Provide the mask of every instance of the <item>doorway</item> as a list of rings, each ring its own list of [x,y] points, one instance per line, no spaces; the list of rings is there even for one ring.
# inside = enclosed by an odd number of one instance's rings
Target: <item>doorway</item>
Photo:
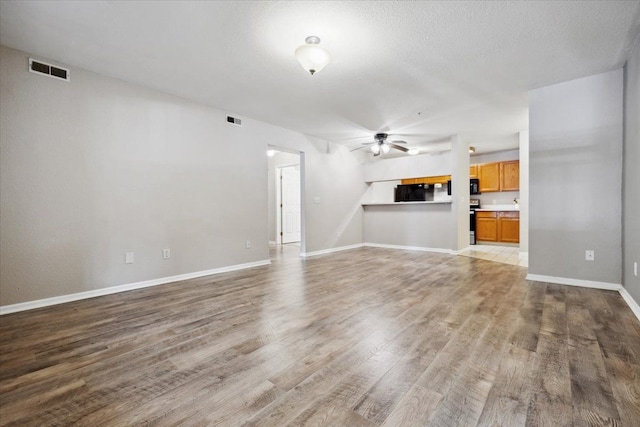
[[[269,187],[269,244],[274,245],[282,245],[302,247],[304,238],[302,214],[303,207],[302,202],[303,176],[302,153],[297,153],[286,151],[270,146],[268,151]]]
[[[301,242],[301,209],[300,186],[300,165],[299,165],[283,166],[277,168],[277,174],[279,177],[279,196],[277,204],[279,221],[277,225],[280,230],[278,234],[281,244]]]

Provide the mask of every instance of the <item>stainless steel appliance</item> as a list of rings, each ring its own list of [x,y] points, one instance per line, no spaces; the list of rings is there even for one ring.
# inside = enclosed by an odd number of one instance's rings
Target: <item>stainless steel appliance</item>
[[[481,207],[479,199],[470,199],[470,245],[476,245],[476,237],[475,233],[476,229],[476,214],[475,210]]]

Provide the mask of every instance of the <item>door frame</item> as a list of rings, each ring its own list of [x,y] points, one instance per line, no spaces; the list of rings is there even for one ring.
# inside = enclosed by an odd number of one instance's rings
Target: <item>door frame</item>
[[[300,218],[301,235],[300,246],[300,253],[302,257],[306,252],[306,208],[305,204],[306,184],[306,160],[305,152],[286,149],[273,145],[268,145],[267,149],[298,155],[299,159],[298,163],[282,165],[279,166],[290,166],[298,164],[300,168],[300,203],[301,201]],[[279,174],[277,170],[275,174],[276,198],[276,240],[280,245],[283,239],[279,238],[281,230],[281,212],[279,206],[280,197],[281,199],[279,180]]]

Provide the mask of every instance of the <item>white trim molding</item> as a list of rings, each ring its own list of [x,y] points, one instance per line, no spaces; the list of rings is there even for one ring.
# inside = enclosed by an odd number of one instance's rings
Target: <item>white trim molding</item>
[[[122,292],[196,278],[260,266],[268,265],[272,262],[268,259],[259,261],[222,267],[214,269],[178,275],[155,279],[98,289],[43,299],[3,306],[0,306],[0,315],[8,314],[17,312],[50,306],[70,302]]]
[[[632,311],[638,319],[640,322],[640,306],[633,298],[624,287],[619,288],[619,292],[622,297],[628,305]]]
[[[548,276],[532,274],[528,274],[525,280],[538,281],[566,285],[598,289],[618,291],[621,296],[638,319],[640,322],[640,307],[638,304],[623,286],[619,284],[604,282],[592,281],[577,279]]]
[[[366,245],[361,243],[357,244],[332,248],[317,251],[309,252],[303,253],[305,252],[300,252],[300,257],[305,257],[303,258],[310,257],[320,255],[328,254],[341,251],[360,248]]]
[[[604,282],[577,279],[531,274],[527,274],[526,280],[537,281],[558,284],[573,286],[592,288],[606,290],[611,290],[618,291],[622,286],[619,284]]]
[[[443,253],[447,254],[456,255],[465,250],[459,251],[454,250],[450,249],[438,248],[420,247],[416,246],[391,245],[387,244],[371,243],[364,243],[364,246],[369,247],[374,247],[383,248],[404,250],[421,251],[428,252]]]

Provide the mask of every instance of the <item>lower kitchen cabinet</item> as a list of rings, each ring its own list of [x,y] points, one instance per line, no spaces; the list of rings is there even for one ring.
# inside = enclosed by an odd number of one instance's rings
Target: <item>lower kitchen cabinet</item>
[[[498,241],[497,212],[488,212],[484,211],[480,212],[476,211],[476,240],[489,241]]]
[[[476,211],[476,241],[483,241],[500,242],[511,243],[519,243],[519,212],[515,211]]]
[[[498,212],[498,238],[500,242],[519,243],[519,212],[500,211],[502,212]]]

